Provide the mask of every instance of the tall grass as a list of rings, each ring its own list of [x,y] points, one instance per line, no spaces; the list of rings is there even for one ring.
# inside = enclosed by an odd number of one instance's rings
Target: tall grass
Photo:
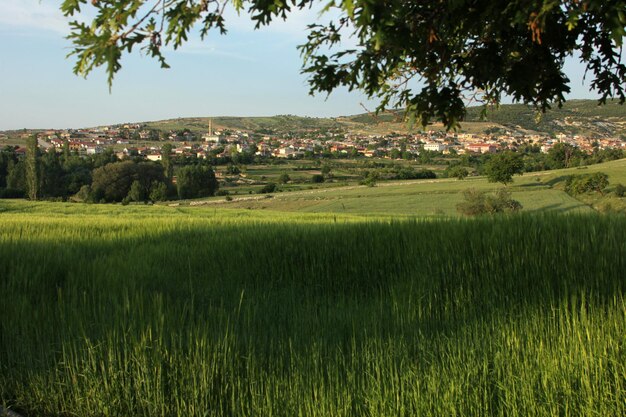
[[[278,215],[206,211],[196,215],[146,209],[153,217],[88,215],[48,217],[42,208],[0,214],[0,292],[3,296],[0,320],[0,402],[32,416],[383,416],[450,415],[479,416],[626,415],[626,300],[624,296],[626,261],[626,219],[622,217],[576,216],[522,216],[490,220],[402,221],[357,221],[353,218],[291,216],[288,221]]]

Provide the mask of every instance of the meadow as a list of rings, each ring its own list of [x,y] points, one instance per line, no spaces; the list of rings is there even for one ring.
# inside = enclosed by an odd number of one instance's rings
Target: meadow
[[[205,203],[236,209],[270,210],[277,211],[331,213],[344,213],[360,215],[384,215],[434,217],[453,217],[459,215],[455,206],[463,200],[463,190],[470,188],[490,192],[502,187],[502,184],[489,183],[485,177],[470,177],[463,180],[449,179],[427,180],[404,180],[379,182],[375,187],[359,186],[356,182],[345,185],[341,183],[324,184],[321,188],[307,189],[302,185],[294,186],[279,186],[282,192],[274,193],[272,198],[246,196],[245,193],[234,195],[233,201],[225,201],[224,197],[207,198]],[[528,173],[514,177],[514,182],[507,186],[513,198],[521,202],[524,212],[591,213],[595,211],[610,211],[626,213],[626,200],[612,197],[612,191],[617,183],[626,184],[626,158],[605,163],[576,168]],[[606,195],[595,194],[575,197],[568,195],[564,189],[566,176],[604,171],[608,175],[610,184]],[[275,169],[274,175],[279,175],[279,170]]]
[[[510,217],[468,219],[329,213],[297,213],[198,207],[91,205],[0,201],[0,292],[3,296],[0,324],[0,403],[28,416],[462,416],[626,416],[626,217],[576,213],[523,214]]]

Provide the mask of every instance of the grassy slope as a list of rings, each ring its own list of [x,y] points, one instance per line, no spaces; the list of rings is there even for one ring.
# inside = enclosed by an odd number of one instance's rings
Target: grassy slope
[[[544,114],[538,124],[536,120],[536,112],[526,105],[503,105],[496,109],[490,109],[486,121],[480,121],[480,107],[468,108],[467,120],[462,125],[462,131],[473,133],[482,133],[488,128],[499,127],[503,129],[519,128],[526,130],[553,133],[578,133],[610,135],[626,134],[626,107],[620,105],[616,102],[610,102],[605,106],[598,106],[595,100],[571,100],[566,103],[562,109],[555,108]],[[335,119],[303,117],[288,115],[265,117],[212,117],[214,127],[238,130],[249,130],[268,129],[278,131],[300,131],[311,129],[342,127],[350,131],[366,134],[382,134],[390,132],[407,132],[407,125],[401,122],[402,112],[381,114],[377,116],[366,114],[339,117]],[[205,132],[208,128],[209,118],[181,118],[161,121],[148,122],[148,126],[164,130],[179,130],[187,128],[198,133]],[[442,125],[436,124],[429,128],[437,130],[443,129]]]
[[[322,118],[301,117],[285,115],[286,116],[258,117],[229,117],[223,116],[210,118],[206,117],[198,118],[183,118],[149,122],[147,123],[148,127],[167,131],[172,130],[180,130],[187,128],[197,133],[204,133],[208,130],[209,120],[211,120],[215,128],[250,131],[262,129],[285,131],[294,131],[310,129],[337,127],[340,125],[332,119]]]
[[[537,112],[531,107],[519,104],[502,106],[497,109],[489,109],[486,121],[510,127],[518,126],[524,129],[545,132],[558,133],[615,135],[626,134],[626,108],[617,101],[610,101],[604,106],[599,106],[596,100],[572,100],[565,103],[561,109],[557,108],[552,109],[541,115],[540,120],[536,118]],[[470,108],[467,117],[467,122],[477,122],[480,118],[480,108]]]
[[[462,200],[462,191],[468,188],[473,188],[491,191],[503,185],[490,183],[484,178],[480,177],[460,181],[451,179],[402,181],[381,183],[375,187],[358,186],[336,187],[325,189],[276,193],[273,198],[249,197],[240,201],[224,202],[224,197],[214,198],[208,201],[218,201],[226,207],[237,208],[262,209],[281,211],[335,212],[340,213],[415,215],[420,216],[439,215],[456,216],[456,204]],[[599,197],[595,196],[578,199],[572,197],[563,191],[562,183],[567,175],[596,172],[601,171],[607,173],[611,184],[621,183],[626,185],[626,159],[580,168],[531,173],[515,177],[513,184],[508,186],[514,198],[520,201],[526,211],[588,212],[593,209],[589,206]],[[616,207],[624,207],[623,199],[614,201]]]

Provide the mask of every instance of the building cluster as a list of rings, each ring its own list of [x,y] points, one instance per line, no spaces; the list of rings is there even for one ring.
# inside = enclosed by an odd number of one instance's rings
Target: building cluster
[[[418,155],[424,151],[462,154],[469,153],[476,154],[493,153],[529,144],[538,146],[546,154],[556,143],[567,143],[589,153],[595,149],[626,148],[626,142],[616,138],[590,138],[579,136],[558,135],[551,137],[547,135],[526,135],[515,132],[502,132],[498,134],[479,134],[433,131],[414,134],[360,134],[337,131],[320,133],[313,129],[306,134],[299,135],[287,132],[274,135],[264,135],[243,131],[229,131],[216,129],[210,124],[206,134],[198,135],[190,131],[161,133],[138,125],[120,125],[89,129],[40,131],[38,135],[40,145],[51,148],[62,149],[66,147],[81,154],[92,155],[102,153],[108,148],[113,148],[119,157],[130,156],[142,156],[147,159],[157,161],[161,159],[161,146],[154,143],[160,141],[174,143],[174,154],[201,158],[230,156],[246,152],[265,157],[294,158],[327,153],[370,157],[374,156],[392,158],[406,152]]]

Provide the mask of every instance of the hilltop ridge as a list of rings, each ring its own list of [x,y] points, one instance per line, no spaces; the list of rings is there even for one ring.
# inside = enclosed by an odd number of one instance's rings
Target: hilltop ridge
[[[562,134],[607,137],[626,137],[626,106],[621,105],[616,101],[610,101],[601,106],[594,100],[570,100],[560,108],[549,109],[546,113],[539,113],[530,106],[519,104],[505,104],[495,108],[488,108],[486,118],[481,119],[482,106],[468,108],[466,119],[461,125],[460,132],[485,133],[502,131],[542,133],[548,135]],[[272,133],[288,131],[293,132],[323,129],[337,129],[361,132],[387,133],[392,132],[404,133],[408,131],[421,131],[419,127],[410,128],[402,119],[402,111],[395,111],[378,114],[371,113],[325,118],[290,115],[280,115],[264,117],[225,116],[180,118],[145,122],[148,127],[163,130],[178,130],[187,129],[197,133],[206,131],[209,121],[212,120],[215,128]],[[445,130],[441,124],[431,124],[427,130]]]

